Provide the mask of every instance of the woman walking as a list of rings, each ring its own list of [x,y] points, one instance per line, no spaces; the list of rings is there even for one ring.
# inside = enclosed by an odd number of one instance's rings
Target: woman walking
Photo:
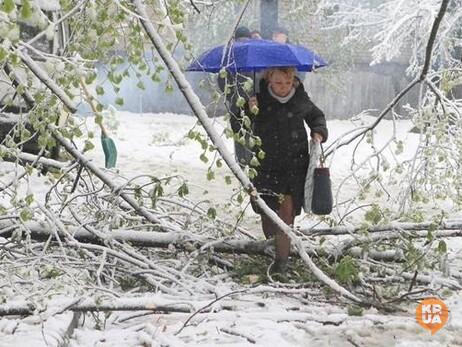
[[[308,146],[308,135],[304,124],[309,126],[312,141],[321,143],[327,140],[328,133],[324,114],[310,99],[304,89],[303,85],[296,76],[296,70],[292,68],[273,68],[266,71],[264,78],[260,82],[260,91],[256,97],[249,100],[249,106],[258,105],[259,109],[258,115],[254,117],[253,126],[254,135],[259,136],[261,140],[261,149],[265,153],[265,157],[256,168],[257,176],[253,179],[253,183],[268,206],[275,211],[286,224],[293,225],[295,217],[300,214],[303,201],[305,179],[309,161]],[[284,275],[287,269],[287,264],[290,248],[290,241],[287,236],[276,227],[267,216],[261,213],[253,201],[252,205],[255,212],[261,214],[263,232],[266,238],[275,238],[276,252],[276,258],[270,269],[270,273],[279,273]]]

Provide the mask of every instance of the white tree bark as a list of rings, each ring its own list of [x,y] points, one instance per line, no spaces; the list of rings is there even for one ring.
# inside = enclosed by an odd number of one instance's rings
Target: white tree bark
[[[301,228],[299,231],[304,234],[310,236],[341,235],[353,235],[361,231],[366,231],[369,233],[396,231],[417,231],[419,236],[423,238],[427,234],[429,229],[438,230],[438,232],[434,235],[442,235],[436,237],[442,237],[454,235],[455,236],[462,236],[462,221],[457,220],[455,221],[446,221],[436,224],[434,222],[412,223],[394,223],[376,226],[372,226],[366,229],[362,227],[352,226],[349,227],[345,226],[341,226],[329,228]],[[454,231],[450,233],[442,232],[444,231]]]
[[[96,244],[113,240],[121,242],[128,242],[133,245],[147,247],[158,247],[165,248],[171,245],[176,245],[180,248],[196,248],[213,249],[214,251],[228,253],[271,254],[272,244],[270,241],[255,241],[249,240],[227,239],[218,240],[196,235],[185,231],[156,232],[152,231],[148,232],[132,230],[112,230],[107,233],[99,231],[95,232],[91,232],[81,228],[71,226],[66,228],[66,232],[76,240],[83,242],[88,242]],[[24,222],[23,224],[30,233],[32,238],[45,240],[54,235],[47,225],[43,225],[37,222]],[[12,228],[16,223],[6,220],[0,222],[0,230],[10,230],[2,234],[3,237],[7,237],[12,234]]]
[[[97,300],[89,298],[88,299],[80,300],[71,299],[66,302],[59,302],[59,307],[65,306],[67,311],[82,312],[93,311],[97,312],[110,311],[121,311],[146,310],[164,312],[179,312],[188,313],[192,311],[192,306],[188,304],[179,304],[174,301],[158,298],[134,298]],[[19,315],[32,315],[36,308],[33,302],[12,302],[10,303],[0,305],[0,316]],[[47,304],[51,309],[58,304],[51,302]]]
[[[25,51],[20,49],[16,51],[25,65],[33,72],[35,76],[49,88],[63,103],[68,109],[71,113],[75,113],[77,109],[77,106],[55,81],[51,78],[48,75]]]
[[[6,152],[6,160],[10,159],[13,160],[19,159],[21,161],[40,164],[44,166],[55,168],[61,170],[67,167],[69,163],[62,162],[55,160],[37,156],[32,154],[19,151],[9,158],[9,153],[10,149],[0,144],[0,150]]]

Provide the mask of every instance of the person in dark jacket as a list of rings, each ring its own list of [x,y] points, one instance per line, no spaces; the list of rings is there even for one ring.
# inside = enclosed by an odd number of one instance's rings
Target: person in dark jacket
[[[219,75],[217,79],[218,86],[222,92],[226,92],[226,104],[227,110],[230,116],[230,122],[231,128],[235,136],[234,144],[236,160],[242,168],[249,164],[253,156],[253,152],[249,149],[247,145],[250,135],[250,129],[246,129],[242,123],[243,114],[249,114],[248,100],[251,96],[251,91],[246,90],[245,86],[247,82],[252,80],[250,73],[235,73],[227,72],[226,76]],[[239,26],[234,33],[234,41],[246,40],[251,38],[251,32],[246,26]]]
[[[253,179],[253,183],[260,195],[270,208],[274,210],[286,224],[293,225],[295,216],[300,214],[304,196],[304,185],[309,162],[308,145],[308,135],[305,127],[305,123],[310,129],[311,140],[322,143],[327,140],[328,132],[324,114],[310,99],[304,89],[303,84],[297,79],[295,68],[278,68],[267,70],[264,77],[260,82],[260,87],[256,102],[251,99],[251,106],[258,105],[259,113],[253,120],[253,133],[261,139],[261,150],[266,154],[255,169],[258,175]],[[269,271],[273,273],[285,273],[290,249],[290,241],[286,235],[278,230],[268,217],[261,213],[253,200],[252,205],[255,212],[261,214],[263,231],[266,238],[275,238],[276,244],[276,259]]]
[[[272,41],[273,41],[281,43],[290,43],[289,40],[289,35],[288,30],[283,27],[276,27],[272,32]]]

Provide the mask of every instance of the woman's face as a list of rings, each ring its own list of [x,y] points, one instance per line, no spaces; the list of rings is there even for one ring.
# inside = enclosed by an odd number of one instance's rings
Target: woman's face
[[[271,76],[269,79],[269,85],[274,94],[280,97],[283,97],[287,96],[290,92],[294,85],[294,78],[293,76],[291,77],[285,73],[280,71],[275,71]]]

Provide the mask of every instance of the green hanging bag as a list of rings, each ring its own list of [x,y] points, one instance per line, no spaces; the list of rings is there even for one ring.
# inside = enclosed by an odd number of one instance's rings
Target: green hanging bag
[[[101,142],[105,158],[105,168],[110,169],[108,168],[113,168],[116,166],[117,158],[117,149],[114,140],[108,136],[107,132],[102,123],[98,121],[101,131]],[[89,92],[85,83],[83,79],[81,79],[81,86],[85,96],[87,102],[90,106],[92,110],[95,114],[95,117],[99,113],[94,103],[94,99]]]
[[[105,168],[110,169],[108,168],[113,168],[116,166],[117,158],[117,149],[115,143],[112,138],[109,137],[106,132],[103,126],[101,124],[101,142],[105,158]]]

